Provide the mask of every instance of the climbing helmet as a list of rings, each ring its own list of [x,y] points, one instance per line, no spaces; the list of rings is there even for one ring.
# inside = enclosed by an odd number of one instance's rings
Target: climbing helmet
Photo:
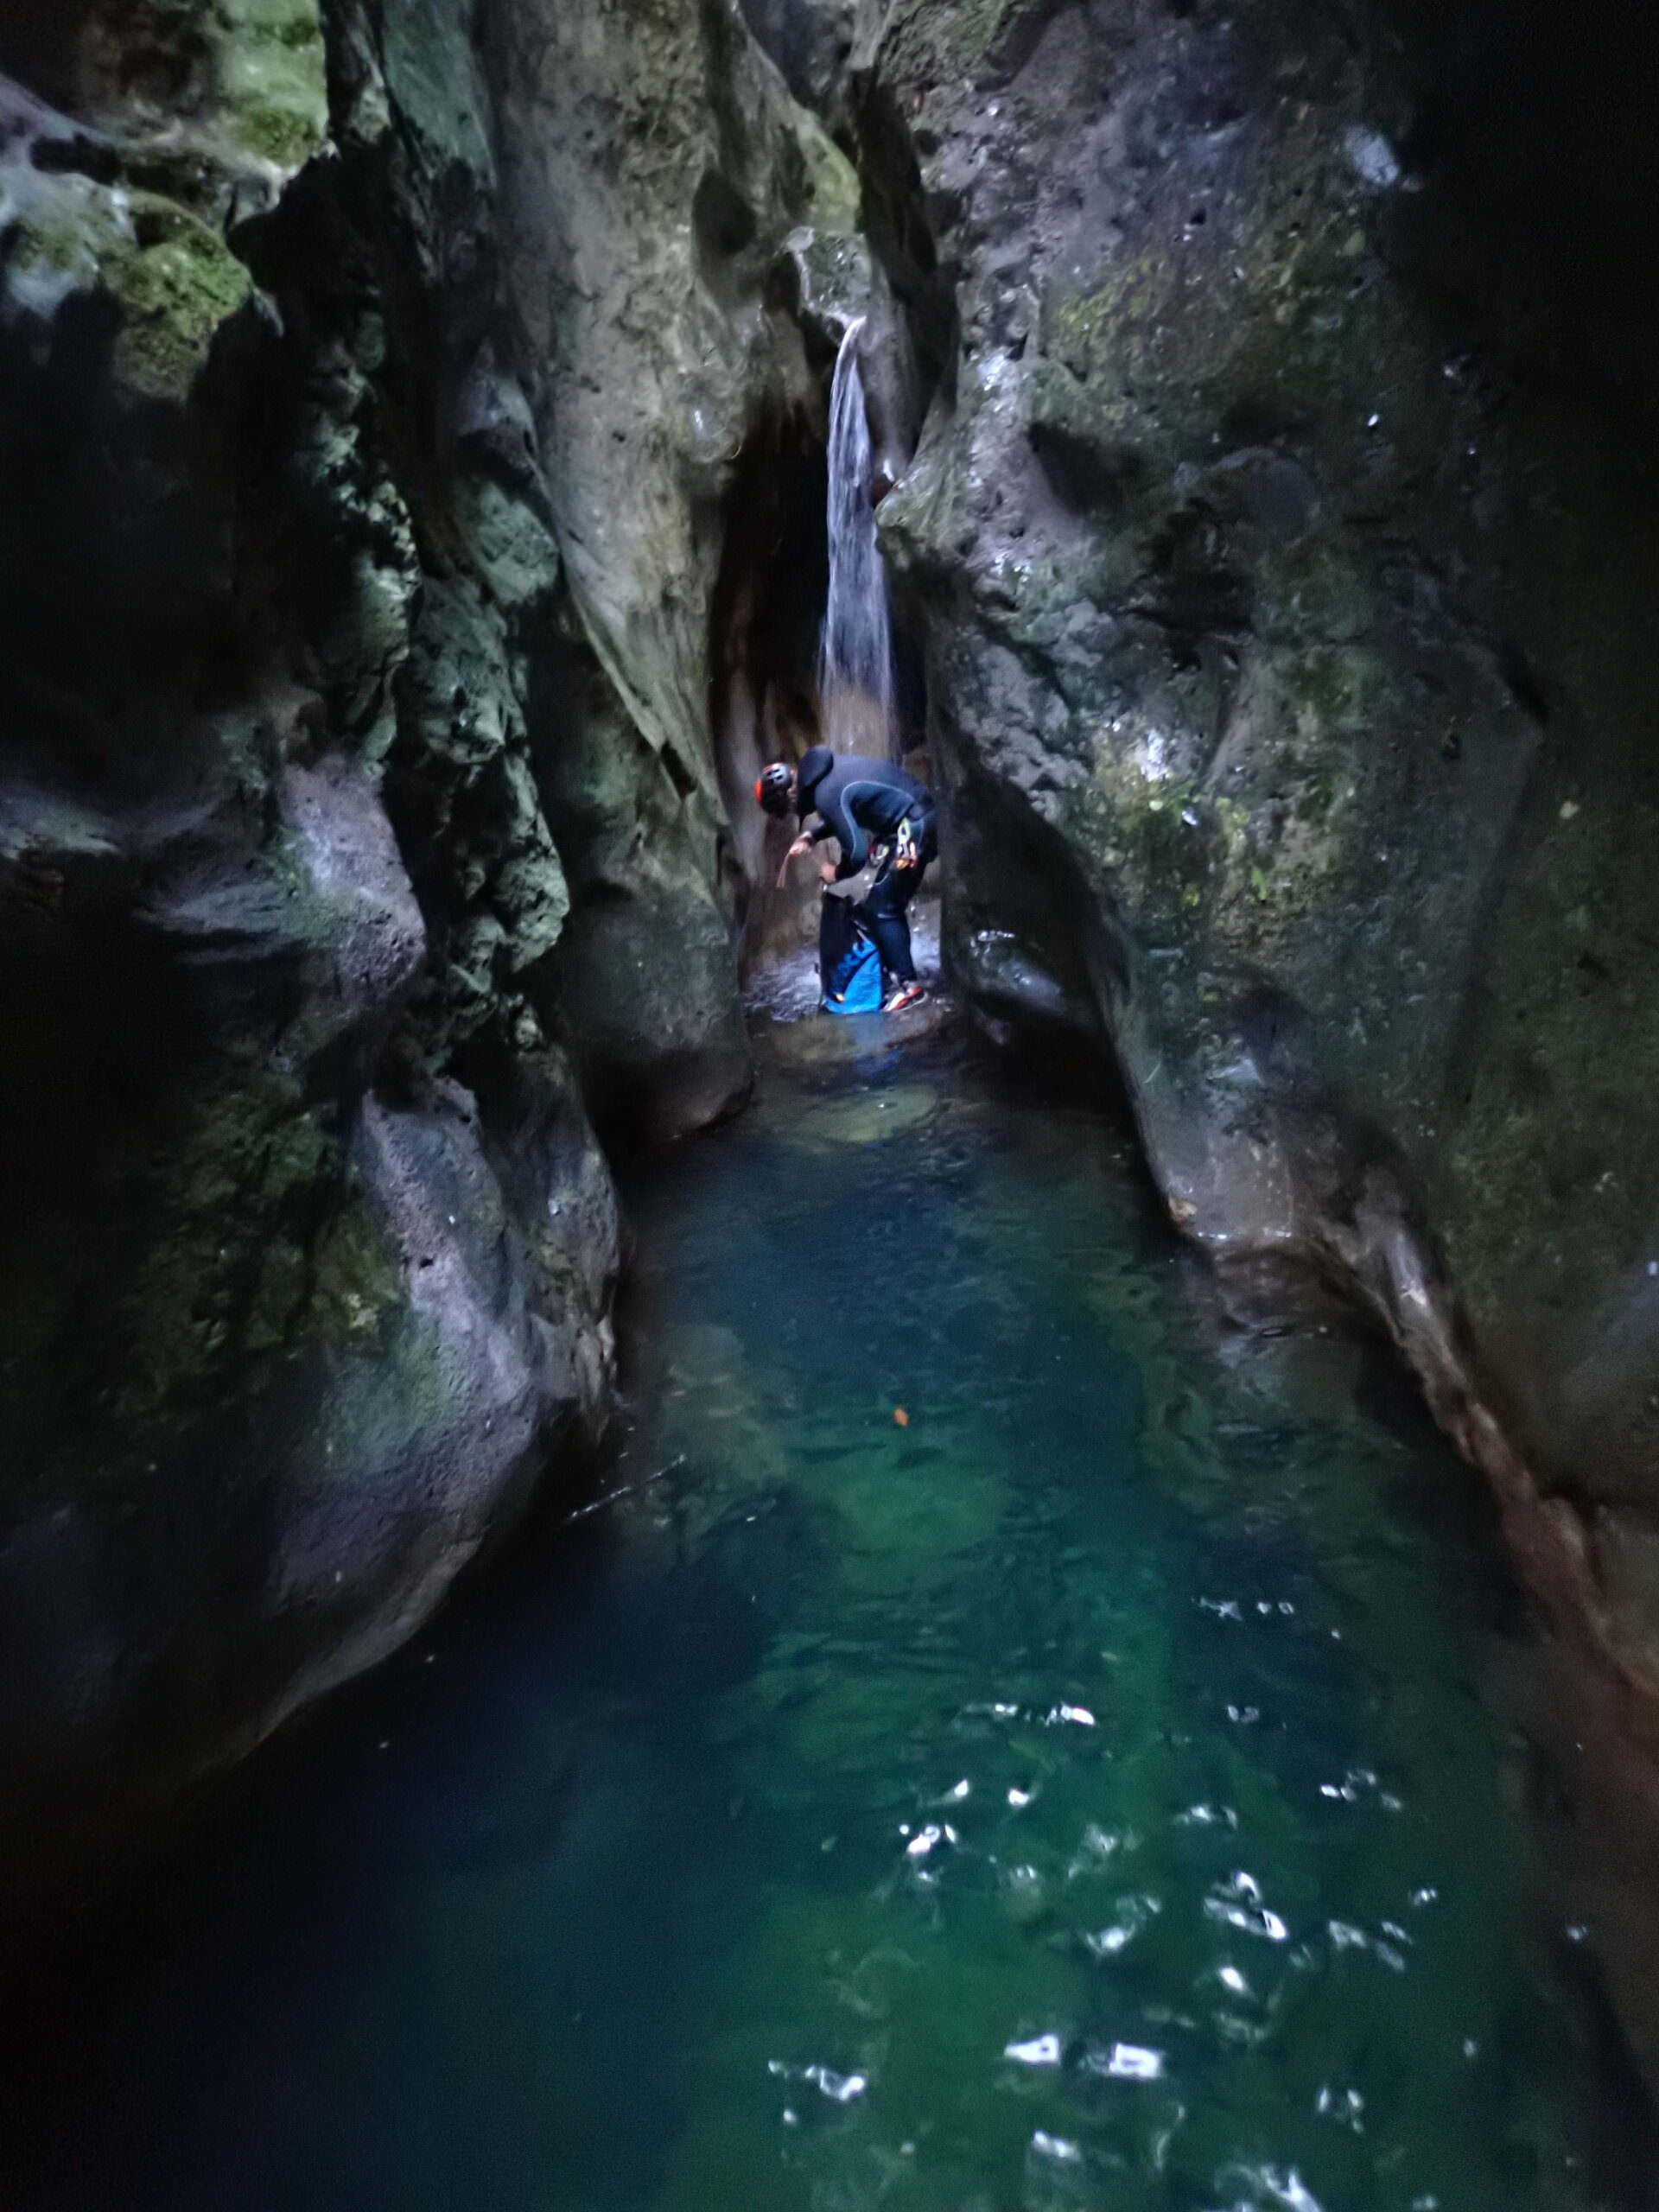
[[[780,817],[791,812],[793,772],[785,763],[774,761],[766,765],[754,783],[754,795],[757,802],[769,816]]]

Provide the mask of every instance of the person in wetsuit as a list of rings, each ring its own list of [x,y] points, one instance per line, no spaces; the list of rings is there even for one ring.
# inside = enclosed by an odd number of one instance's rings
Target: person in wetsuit
[[[897,1013],[924,997],[912,953],[907,910],[928,866],[937,856],[937,812],[930,791],[897,764],[856,754],[836,754],[824,746],[813,746],[793,771],[784,763],[770,763],[755,785],[756,798],[770,814],[794,811],[804,820],[816,811],[818,825],[795,839],[785,865],[833,835],[842,849],[839,865],[823,869],[826,881],[849,879],[867,866],[874,847],[881,852],[875,880],[859,909],[878,947],[889,986],[883,1011]]]

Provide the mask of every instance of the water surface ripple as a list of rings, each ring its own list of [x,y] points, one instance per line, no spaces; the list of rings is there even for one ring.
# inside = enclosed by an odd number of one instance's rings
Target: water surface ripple
[[[159,1863],[11,2026],[0,2197],[28,2212],[296,2212],[335,2207],[509,2212],[1586,2212],[1645,2202],[1642,2107],[1621,2077],[1582,1933],[1565,1923],[1527,1805],[1532,1778],[1500,1694],[1521,1629],[1470,1475],[1423,1426],[1376,1355],[1339,1332],[1266,1338],[1225,1327],[1198,1270],[1158,1225],[1122,1136],[1089,1116],[1014,1095],[957,1053],[803,1069],[809,1027],[780,1038],[758,1111],[653,1171],[632,1193],[643,1271],[635,1425],[600,1511],[532,1538],[525,1556],[396,1663],[285,1745]]]

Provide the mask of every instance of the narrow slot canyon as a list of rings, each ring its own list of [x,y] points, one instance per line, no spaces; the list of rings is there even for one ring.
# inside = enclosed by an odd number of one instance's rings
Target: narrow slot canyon
[[[26,2212],[294,2208],[979,2212],[1659,2212],[1659,759],[1646,632],[1659,574],[1659,404],[1651,346],[1659,30],[1611,0],[15,0],[0,22],[0,2202]]]

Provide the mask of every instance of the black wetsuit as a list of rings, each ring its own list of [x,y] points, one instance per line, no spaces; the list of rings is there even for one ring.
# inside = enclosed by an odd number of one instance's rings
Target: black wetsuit
[[[801,816],[817,810],[822,820],[810,834],[814,843],[834,835],[842,849],[838,880],[855,875],[868,862],[872,843],[887,848],[874,885],[859,908],[879,948],[885,970],[893,982],[910,982],[915,976],[906,911],[929,863],[937,856],[937,817],[933,798],[928,789],[896,764],[855,754],[836,755],[816,747],[804,757],[797,774]],[[912,853],[914,865],[895,864]]]

